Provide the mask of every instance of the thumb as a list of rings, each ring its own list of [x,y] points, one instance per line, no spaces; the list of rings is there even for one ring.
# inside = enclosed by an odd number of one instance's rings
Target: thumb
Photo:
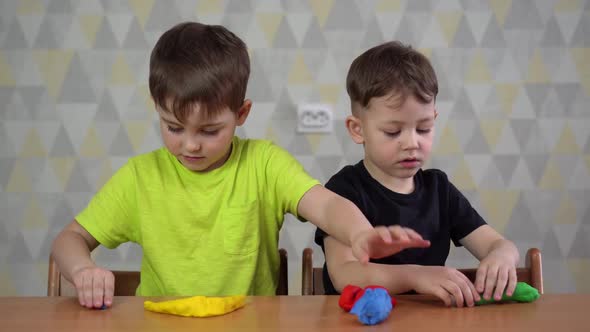
[[[361,264],[365,264],[368,263],[369,259],[369,255],[366,249],[366,248],[355,246],[353,249],[353,254]]]

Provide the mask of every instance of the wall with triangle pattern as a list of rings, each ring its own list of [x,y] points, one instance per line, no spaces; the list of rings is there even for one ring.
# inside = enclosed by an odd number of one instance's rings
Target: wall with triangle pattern
[[[0,0],[0,295],[44,295],[46,286],[47,257],[52,239],[128,157],[154,149],[161,144],[147,86],[149,51],[162,32],[183,19],[226,25],[249,44],[253,72],[248,94],[254,102],[253,111],[240,136],[272,139],[292,152],[312,174],[324,182],[343,165],[359,161],[363,151],[349,140],[342,123],[350,107],[343,84],[350,61],[366,49],[386,40],[399,39],[423,51],[432,61],[440,79],[441,91],[438,102],[437,142],[430,166],[444,169],[490,223],[517,244],[522,254],[531,245],[543,249],[546,290],[550,292],[590,292],[590,249],[590,1],[560,0],[442,0],[314,0],[175,0],[82,1],[66,0]],[[323,102],[335,105],[335,131],[330,135],[296,135],[296,105],[301,102]],[[312,245],[313,228],[289,217],[281,234],[281,245],[289,251],[291,293],[299,293],[301,250]],[[142,251],[135,245],[124,245],[114,251],[100,249],[93,254],[98,262],[112,268],[138,268]],[[458,267],[476,264],[464,249],[453,249],[449,264]],[[314,246],[317,265],[324,261],[319,249]]]

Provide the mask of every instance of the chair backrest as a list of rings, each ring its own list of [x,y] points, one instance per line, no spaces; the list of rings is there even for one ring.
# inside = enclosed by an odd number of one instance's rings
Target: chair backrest
[[[287,252],[285,249],[281,248],[279,251],[280,264],[279,269],[279,277],[278,284],[276,292],[276,295],[288,295],[288,259]]]
[[[313,249],[309,248],[305,248],[303,251],[302,260],[302,285],[301,289],[302,295],[324,295],[325,293],[323,282],[323,267],[313,267]]]
[[[323,267],[313,267],[313,250],[310,248],[305,248],[303,252],[302,267],[302,295],[321,295],[325,294],[323,282]],[[527,252],[525,262],[525,267],[517,268],[517,280],[525,282],[534,287],[542,294],[544,291],[543,286],[541,253],[539,249],[535,248],[530,248]],[[474,281],[477,269],[458,269],[463,273],[471,280]]]
[[[63,277],[59,270],[56,263],[50,254],[49,262],[47,296],[76,296],[77,294],[74,285]],[[140,271],[112,271],[115,277],[115,287],[114,296],[134,296],[137,288],[140,282]],[[287,254],[286,250],[281,248],[279,251],[280,262],[279,273],[279,278],[276,295],[288,295],[288,275]]]

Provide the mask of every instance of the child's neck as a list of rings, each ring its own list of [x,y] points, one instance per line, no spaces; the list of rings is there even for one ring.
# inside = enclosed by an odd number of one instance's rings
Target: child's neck
[[[404,194],[409,194],[413,192],[415,188],[414,183],[414,177],[403,178],[395,177],[387,174],[382,171],[377,167],[373,165],[365,159],[364,162],[365,167],[371,176],[377,181],[385,187],[390,190],[397,193]]]

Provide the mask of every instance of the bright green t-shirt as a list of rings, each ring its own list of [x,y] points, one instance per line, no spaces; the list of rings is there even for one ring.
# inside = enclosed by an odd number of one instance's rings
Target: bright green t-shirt
[[[302,195],[319,182],[307,174],[299,162],[286,151],[268,141],[260,140],[245,140],[234,137],[231,156],[222,167],[205,173],[193,172],[187,169],[165,148],[132,158],[108,181],[76,219],[102,245],[112,249],[129,240],[142,246],[141,282],[136,295],[149,296],[183,296],[196,295],[217,296],[242,294],[249,295],[274,295],[277,287],[279,266],[278,247],[279,232],[286,212],[297,216],[297,207]]]

